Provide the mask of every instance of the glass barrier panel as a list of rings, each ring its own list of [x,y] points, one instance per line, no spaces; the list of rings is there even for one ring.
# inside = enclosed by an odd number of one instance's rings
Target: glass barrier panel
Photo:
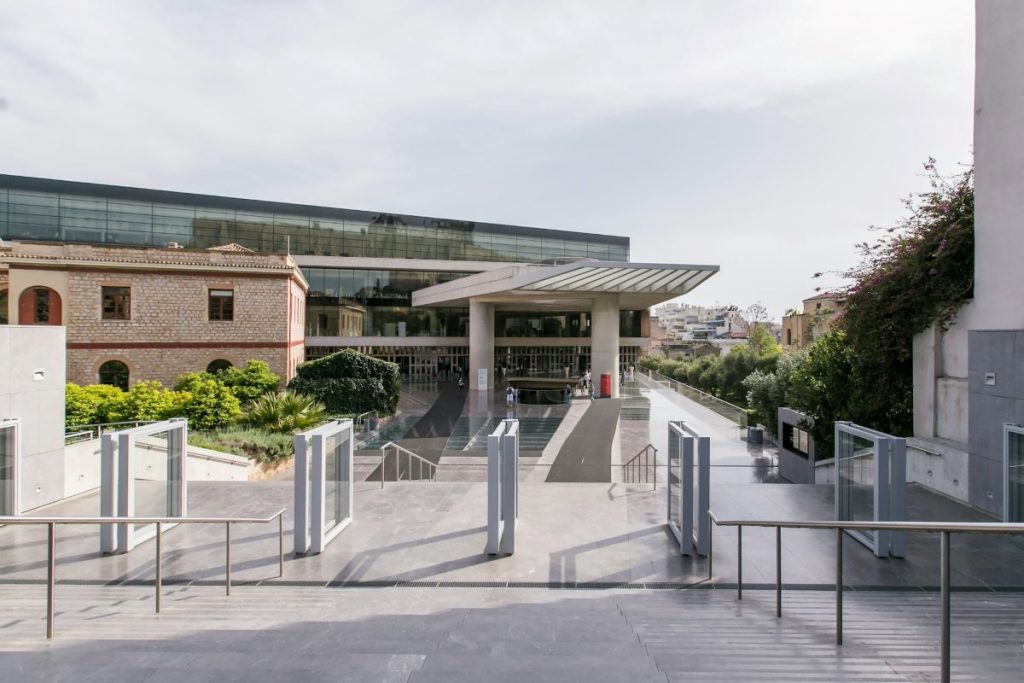
[[[16,451],[16,425],[12,424],[0,425],[0,515],[12,516],[18,513],[14,505],[16,483],[14,474]]]
[[[1007,470],[1005,474],[1007,482],[1006,499],[1006,508],[1007,512],[1005,522],[1024,522],[1024,433],[1008,428],[1006,445],[1007,453]]]
[[[875,445],[871,440],[840,430],[836,444],[838,488],[838,521],[874,521],[875,517],[874,505],[875,469]],[[876,531],[854,531],[850,534],[857,537],[873,548],[876,538]]]

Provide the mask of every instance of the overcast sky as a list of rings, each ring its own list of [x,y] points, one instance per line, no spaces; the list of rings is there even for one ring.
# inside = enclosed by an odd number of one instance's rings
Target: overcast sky
[[[437,2],[224,0],[147,2],[0,0],[0,172],[631,236],[633,261],[719,264],[722,270],[686,300],[711,304],[764,302],[774,318],[814,293],[813,272],[845,268],[858,259],[853,245],[869,237],[868,225],[889,225],[904,213],[899,199],[925,187],[921,164],[931,155],[950,173],[971,157],[973,104],[973,2],[966,0],[754,0]]]

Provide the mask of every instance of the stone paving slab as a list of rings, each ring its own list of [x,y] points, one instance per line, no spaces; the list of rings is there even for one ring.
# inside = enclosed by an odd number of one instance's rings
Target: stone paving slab
[[[57,594],[56,640],[45,641],[45,591],[0,584],[0,679],[15,681],[403,681],[623,681],[929,681],[938,680],[938,598],[921,592],[848,593],[844,604],[844,646],[835,646],[833,595],[818,590],[786,593],[782,619],[776,618],[773,592],[749,590],[739,602],[730,591],[690,589],[681,591],[391,588],[371,589],[263,586],[239,587],[229,598],[213,587],[167,587],[161,615],[153,614],[152,588],[133,587],[61,586]],[[952,606],[952,673],[956,681],[1015,682],[1024,668],[1024,594],[954,594]]]

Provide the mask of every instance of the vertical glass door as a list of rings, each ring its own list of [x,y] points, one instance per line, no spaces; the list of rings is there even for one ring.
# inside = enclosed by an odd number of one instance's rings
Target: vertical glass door
[[[0,515],[7,516],[13,516],[18,514],[15,502],[16,481],[15,475],[17,452],[17,435],[18,422],[12,420],[8,421],[0,421]]]
[[[1004,522],[1019,523],[1024,522],[1024,426],[1007,424],[1004,428]]]

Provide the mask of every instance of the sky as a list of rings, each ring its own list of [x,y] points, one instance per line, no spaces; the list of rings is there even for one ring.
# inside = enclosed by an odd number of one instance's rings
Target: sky
[[[764,304],[775,319],[820,288],[843,284],[836,273],[858,262],[856,244],[873,237],[869,226],[890,226],[906,213],[900,200],[927,187],[922,165],[931,156],[950,174],[971,160],[973,115],[974,3],[968,0],[743,0],[442,2],[213,0],[68,2],[0,0],[0,172],[104,183],[630,236],[632,261],[720,265],[721,271],[684,300],[704,304]]]

